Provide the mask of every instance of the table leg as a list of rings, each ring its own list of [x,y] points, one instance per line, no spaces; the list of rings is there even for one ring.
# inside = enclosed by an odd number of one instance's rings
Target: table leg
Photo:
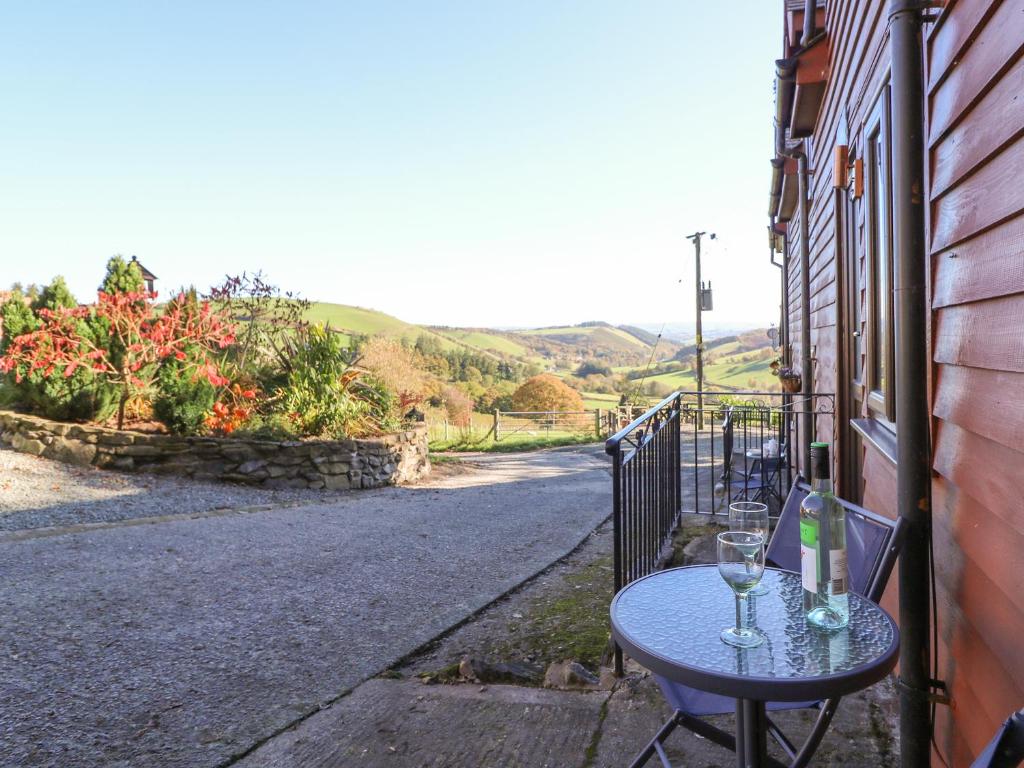
[[[767,764],[767,720],[764,702],[746,699],[738,699],[736,709],[737,723],[736,740],[737,768],[761,768]]]

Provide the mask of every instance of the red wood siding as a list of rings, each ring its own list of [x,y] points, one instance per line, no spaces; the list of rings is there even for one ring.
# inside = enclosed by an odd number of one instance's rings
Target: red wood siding
[[[1024,565],[1024,287],[1024,31],[1023,0],[950,0],[926,36],[927,189],[930,260],[929,371],[929,403],[933,415],[934,527],[938,612],[940,676],[950,684],[954,706],[938,710],[937,740],[942,759],[952,766],[968,766],[1009,712],[1024,705],[1024,660],[1019,641],[1024,634],[1024,594],[1017,588]],[[847,385],[836,377],[844,344],[837,337],[837,322],[844,300],[836,280],[848,241],[837,229],[832,157],[846,119],[848,143],[860,156],[863,152],[863,127],[888,76],[887,0],[833,0],[826,5],[826,29],[830,38],[830,78],[809,151],[811,204],[809,214],[811,339],[816,359],[813,389],[832,393]],[[863,505],[883,515],[896,516],[896,466],[869,445],[863,455]],[[790,223],[790,319],[794,361],[800,361],[800,221]],[[850,222],[860,281],[860,316],[866,319],[865,204],[855,202]],[[818,420],[817,437],[838,442],[845,417]],[[882,602],[891,611],[897,608],[894,582]]]
[[[950,686],[954,707],[938,713],[937,742],[944,760],[954,766],[969,765],[1007,714],[1024,704],[1024,664],[1018,639],[1024,634],[1024,598],[1018,589],[1024,560],[1024,460],[1024,185],[1020,183],[1024,156],[1024,4],[1016,0],[960,0],[948,7],[927,42],[928,189],[931,246],[933,397],[933,509],[941,676]]]

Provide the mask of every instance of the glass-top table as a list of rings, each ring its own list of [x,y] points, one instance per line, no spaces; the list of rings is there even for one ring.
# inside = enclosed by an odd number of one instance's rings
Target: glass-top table
[[[766,595],[748,598],[748,623],[765,634],[765,643],[747,650],[726,645],[719,637],[721,629],[735,625],[734,595],[714,566],[692,566],[659,572],[633,582],[618,593],[611,604],[612,635],[625,652],[641,664],[664,678],[690,687],[738,699],[737,752],[742,756],[743,742],[756,737],[753,753],[740,761],[740,765],[760,765],[764,741],[764,703],[813,701],[840,696],[862,689],[882,679],[896,664],[900,636],[892,618],[881,607],[858,595],[850,593],[850,619],[848,628],[827,634],[808,625],[804,617],[800,575],[767,568],[761,582],[770,589]],[[743,723],[744,715],[755,723]]]

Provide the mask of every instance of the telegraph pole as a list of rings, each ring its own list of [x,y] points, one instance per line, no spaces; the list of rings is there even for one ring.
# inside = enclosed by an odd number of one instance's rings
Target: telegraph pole
[[[697,399],[697,429],[703,429],[703,358],[702,353],[703,349],[702,328],[702,297],[701,264],[700,260],[701,252],[701,237],[708,233],[699,231],[686,237],[694,243],[695,251],[696,279],[695,287],[696,309],[696,339],[695,343],[696,351]],[[715,240],[715,234],[711,233],[710,238]]]

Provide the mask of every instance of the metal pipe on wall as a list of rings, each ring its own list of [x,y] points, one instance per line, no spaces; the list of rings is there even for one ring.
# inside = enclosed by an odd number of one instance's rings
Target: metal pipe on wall
[[[787,148],[785,138],[785,129],[778,123],[776,130],[776,149],[778,155],[795,158],[798,162],[798,187],[800,282],[801,290],[800,313],[801,319],[800,338],[801,348],[802,408],[807,414],[805,418],[800,419],[801,465],[805,477],[809,476],[810,464],[810,445],[813,441],[815,427],[813,393],[813,372],[810,345],[810,320],[809,273],[810,263],[809,224],[809,176],[808,159],[801,143],[798,148]]]
[[[924,158],[922,3],[918,0],[891,0],[889,10],[891,60],[893,217],[895,255],[896,359],[897,498],[899,515],[907,524],[907,538],[899,559],[900,691],[900,738],[901,764],[909,767],[930,764],[930,613],[929,542],[931,533],[930,460],[931,452],[926,371],[928,361],[926,275],[928,260],[925,235]]]
[[[805,4],[801,45],[806,46],[814,37],[816,30],[816,9],[817,5],[816,0],[805,0]]]

